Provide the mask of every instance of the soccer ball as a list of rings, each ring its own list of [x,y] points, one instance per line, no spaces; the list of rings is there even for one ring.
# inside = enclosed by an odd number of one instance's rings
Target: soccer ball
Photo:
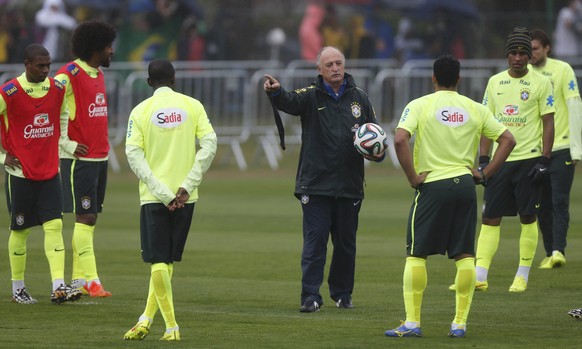
[[[387,141],[387,136],[385,132],[378,124],[372,123],[365,123],[359,127],[354,136],[354,146],[359,153],[365,156],[376,156],[382,154],[388,146]]]

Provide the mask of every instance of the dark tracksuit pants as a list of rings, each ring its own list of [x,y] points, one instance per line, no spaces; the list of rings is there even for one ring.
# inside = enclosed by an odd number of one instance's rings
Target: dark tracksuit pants
[[[309,196],[304,195],[300,197],[303,213],[303,248],[301,264],[302,268],[302,283],[301,304],[308,298],[316,301],[321,305],[323,301],[319,290],[323,281],[324,269],[326,261],[328,239],[331,232],[333,251],[328,280],[329,289],[331,298],[336,301],[343,296],[351,296],[354,284],[355,261],[356,253],[356,233],[358,225],[358,217],[362,202],[360,199],[340,198],[313,195]]]
[[[552,153],[549,171],[549,179],[544,183],[542,191],[541,205],[538,215],[539,224],[542,235],[545,250],[547,257],[551,255],[553,250],[558,250],[565,253],[567,232],[569,225],[569,210],[570,192],[574,177],[575,167],[572,163],[569,149],[564,149]]]

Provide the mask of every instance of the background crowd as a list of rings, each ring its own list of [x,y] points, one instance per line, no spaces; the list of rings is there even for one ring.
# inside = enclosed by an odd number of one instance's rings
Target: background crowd
[[[391,58],[404,62],[409,59],[424,58],[432,59],[447,51],[460,58],[497,58],[505,36],[517,23],[532,28],[538,27],[554,35],[556,54],[565,58],[577,55],[582,48],[582,2],[578,0],[489,1],[453,0],[310,0],[293,1],[277,0],[150,0],[32,0],[28,1],[0,0],[0,63],[20,63],[23,47],[33,42],[42,43],[49,51],[54,61],[66,61],[71,59],[69,43],[71,32],[77,23],[89,19],[102,19],[114,25],[120,34],[115,44],[116,61],[149,61],[156,58],[167,58],[171,60],[255,60],[276,58],[287,62],[296,59],[314,59],[314,53],[323,45],[333,45],[345,52],[348,59]]]

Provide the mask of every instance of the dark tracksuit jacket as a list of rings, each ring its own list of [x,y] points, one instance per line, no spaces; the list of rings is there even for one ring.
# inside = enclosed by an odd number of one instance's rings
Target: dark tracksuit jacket
[[[295,195],[317,195],[346,198],[362,199],[364,195],[364,158],[355,149],[353,144],[354,134],[360,125],[370,122],[376,123],[375,113],[366,93],[355,85],[353,77],[347,73],[343,76],[346,82],[344,93],[337,100],[329,95],[328,91],[324,85],[322,76],[318,75],[316,82],[309,87],[301,88],[291,92],[286,91],[282,88],[276,95],[269,95],[275,107],[289,114],[300,116],[302,129],[302,143],[296,179]]]

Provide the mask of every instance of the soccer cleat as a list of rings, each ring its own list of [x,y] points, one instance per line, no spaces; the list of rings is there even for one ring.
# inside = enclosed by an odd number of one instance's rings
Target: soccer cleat
[[[566,264],[566,260],[564,255],[561,252],[557,251],[558,252],[554,252],[551,258],[551,268],[557,268],[565,265]]]
[[[516,276],[512,284],[509,289],[509,292],[524,292],[527,288],[527,283],[526,279],[522,276]]]
[[[404,321],[401,321],[401,326],[395,329],[391,330],[387,330],[385,333],[386,336],[391,337],[420,337],[422,336],[422,332],[420,327],[413,328],[411,329],[406,327]]]
[[[88,288],[88,292],[91,297],[108,297],[112,296],[111,292],[106,291],[101,284],[95,283],[97,282],[92,282],[90,287]]]
[[[126,332],[124,336],[124,340],[142,340],[148,335],[150,326],[151,326],[151,321],[145,320],[141,321],[139,321],[136,325]]]
[[[180,341],[180,335],[179,330],[172,330],[168,333],[169,332],[164,333],[163,337],[159,339],[161,340],[159,341]]]
[[[353,304],[350,297],[346,296],[343,296],[345,297],[341,297],[336,303],[336,306],[339,308],[345,308],[349,309],[353,308]]]
[[[539,266],[537,267],[540,269],[551,269],[552,267],[551,263],[552,261],[552,257],[550,256],[546,256],[541,262]]]
[[[476,281],[475,286],[475,291],[487,291],[488,289],[488,281]],[[456,291],[456,284],[453,284],[449,286],[449,290],[452,291]]]
[[[33,304],[37,303],[37,300],[30,296],[25,287],[21,288],[23,289],[17,289],[15,293],[13,293],[12,300],[12,302],[22,304]]]
[[[568,312],[568,314],[574,318],[578,319],[582,319],[582,308],[577,308],[579,309],[573,309]]]
[[[71,302],[79,300],[82,296],[82,291],[69,285],[65,285],[66,299],[66,301],[70,301]]]
[[[82,296],[82,292],[68,285],[61,284],[58,288],[52,291],[50,298],[52,303],[57,305],[68,301],[74,301],[78,300]]]
[[[306,313],[317,312],[320,310],[320,306],[318,302],[316,301],[311,300],[307,300],[301,305],[300,310],[300,312]]]
[[[453,330],[452,328],[448,335],[451,338],[464,338],[465,336],[465,332],[466,332],[465,328],[460,328]]]

